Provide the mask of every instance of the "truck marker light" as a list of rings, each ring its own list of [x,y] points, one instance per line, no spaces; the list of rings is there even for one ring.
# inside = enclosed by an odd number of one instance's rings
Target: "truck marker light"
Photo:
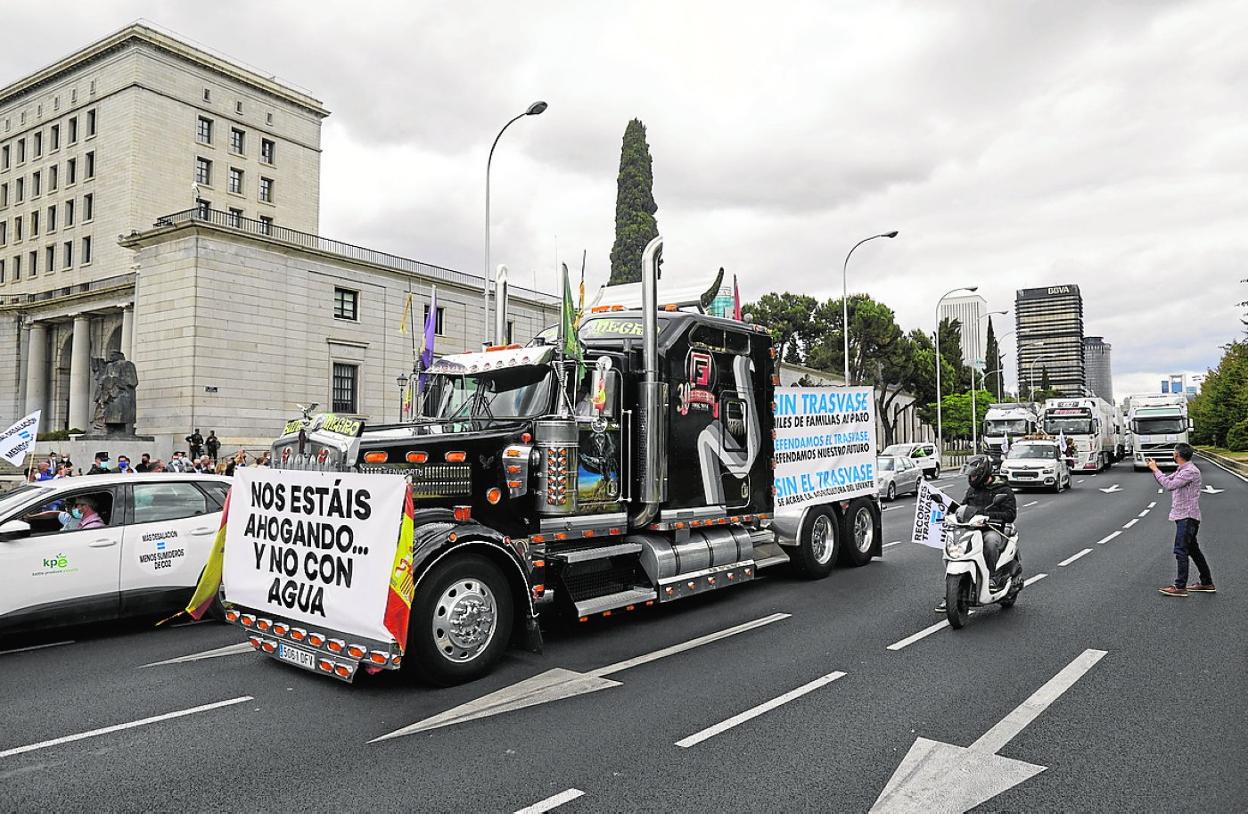
[[[684,521],[677,521],[674,525],[677,530],[684,529],[686,525]]]
[[[556,532],[554,536],[555,540],[566,540],[568,536],[566,532]]]
[[[612,615],[612,611],[608,610],[602,613],[603,618],[609,617]]]
[[[391,664],[395,666],[399,666],[401,662],[401,656],[397,654],[391,657]]]
[[[595,531],[592,529],[587,529],[583,532],[585,537],[591,537],[595,536]]]
[[[316,647],[320,647],[325,643],[325,638],[322,634],[313,632],[308,635],[308,643]]]
[[[343,651],[345,647],[345,642],[340,639],[329,639],[327,645],[328,649],[335,653],[339,653]]]
[[[531,433],[527,432],[523,432],[520,437],[521,443],[524,444],[528,444],[532,442],[532,437]]]
[[[730,518],[730,520],[733,524],[737,524],[741,522],[741,520],[740,516],[734,516]]]
[[[447,451],[444,456],[445,461],[449,463],[462,463],[466,461],[467,455],[465,451]]]
[[[388,453],[384,451],[372,451],[365,453],[364,458],[365,462],[370,463],[386,463],[388,460]]]
[[[385,665],[388,660],[388,655],[386,652],[378,650],[373,650],[369,655],[369,659],[372,663]]]
[[[542,596],[545,592],[545,588],[544,584],[535,584],[532,590],[534,595],[538,597]]]
[[[690,589],[694,589],[696,586],[696,582],[694,581],[689,581],[687,584]]]
[[[351,644],[346,647],[348,655],[354,658],[363,658],[367,652],[367,650],[364,646],[356,644]]]
[[[232,622],[237,622],[240,617],[240,613],[238,611],[231,609],[226,612],[225,616],[227,621]]]
[[[727,577],[730,581],[734,580],[736,575],[732,572],[728,572]]]
[[[497,487],[491,487],[486,494],[487,501],[491,504],[497,504],[501,499],[501,490]]]
[[[648,607],[653,606],[654,602],[654,600],[647,600],[644,604]]]
[[[421,464],[428,462],[428,453],[423,451],[410,451],[406,453],[405,459],[408,463]]]
[[[454,506],[453,513],[454,519],[459,522],[468,522],[471,518],[471,506],[464,505]]]
[[[676,304],[666,304],[663,310],[669,312],[674,312],[678,310]]]
[[[521,466],[517,464],[509,464],[506,468],[507,474],[519,474],[521,471]]]
[[[725,525],[729,522],[727,517],[720,517],[715,520],[716,525]]]
[[[745,575],[749,576],[751,574],[752,570],[752,569],[748,567],[743,569],[745,574]]]
[[[325,672],[332,672],[334,665],[332,662],[326,659],[322,659],[318,661],[318,665],[319,669]]]
[[[248,638],[248,641],[254,649],[258,649],[260,647],[261,641],[259,638],[260,637],[252,636]]]
[[[271,653],[275,652],[276,648],[276,644],[274,642],[266,640],[262,640],[261,645],[261,649],[266,653]]]
[[[609,534],[614,535],[618,535],[622,533],[620,528],[613,527],[609,529]]]
[[[275,635],[284,636],[289,630],[289,626],[283,623],[275,622],[272,626],[272,630]]]
[[[711,576],[712,577],[708,577],[708,582],[711,586],[712,585],[716,584],[716,580],[715,577]]]
[[[579,624],[580,623],[584,623],[588,621],[588,617],[587,616],[583,616],[578,619]]]
[[[533,543],[545,543],[546,539],[545,535],[531,535],[530,540]]]
[[[268,631],[272,625],[271,620],[263,618],[261,618],[256,621],[256,627],[260,630],[264,631]]]
[[[307,636],[306,630],[299,628],[292,628],[290,631],[290,637],[297,641],[303,641]]]
[[[669,597],[673,594],[674,590],[674,588],[670,586],[669,585],[666,589],[666,593]]]
[[[545,561],[542,559],[534,559],[531,564],[535,568],[541,568],[545,566]]]
[[[255,623],[256,617],[251,614],[243,614],[240,618],[241,625],[250,627]]]
[[[457,533],[452,532],[448,534],[447,540],[452,543],[457,541],[458,537]]]
[[[510,489],[517,489],[522,488],[523,482],[518,480],[510,480],[506,482]]]
[[[339,665],[334,668],[335,674],[343,678],[348,678],[351,674],[351,670],[347,666],[343,665]]]
[[[637,606],[633,605],[626,605],[625,610],[630,612],[635,610]]]

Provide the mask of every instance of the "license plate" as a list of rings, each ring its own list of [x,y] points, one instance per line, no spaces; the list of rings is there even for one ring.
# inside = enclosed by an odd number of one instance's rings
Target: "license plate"
[[[316,670],[316,660],[314,654],[308,651],[294,647],[282,642],[279,642],[276,656],[280,659],[296,665],[305,669],[312,671]]]

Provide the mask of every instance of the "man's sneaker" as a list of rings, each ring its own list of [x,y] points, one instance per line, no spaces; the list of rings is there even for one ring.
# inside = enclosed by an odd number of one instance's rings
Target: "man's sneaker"
[[[1216,592],[1216,588],[1214,584],[1210,583],[1208,584],[1194,583],[1187,586],[1187,591],[1212,593]]]
[[[1184,597],[1188,596],[1188,590],[1185,588],[1179,588],[1173,585],[1169,585],[1159,589],[1159,593],[1167,596],[1178,597]]]
[[[935,612],[939,614],[944,614],[947,610],[947,605],[946,600],[942,600],[934,609]]]

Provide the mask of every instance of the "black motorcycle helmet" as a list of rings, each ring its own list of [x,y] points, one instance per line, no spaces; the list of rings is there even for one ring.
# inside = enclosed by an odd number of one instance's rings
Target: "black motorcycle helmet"
[[[967,475],[968,483],[972,488],[981,488],[987,484],[991,478],[992,474],[991,464],[987,456],[976,455],[969,458],[965,466],[965,471]]]

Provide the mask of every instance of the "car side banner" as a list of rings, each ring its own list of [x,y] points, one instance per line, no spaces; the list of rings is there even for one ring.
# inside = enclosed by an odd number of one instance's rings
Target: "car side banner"
[[[775,429],[774,458],[775,511],[777,515],[800,515],[806,505],[875,494],[876,432],[874,390],[868,387],[778,387],[774,399]]]
[[[223,577],[226,600],[258,612],[388,643],[396,638],[386,623],[388,601],[405,512],[406,484],[403,476],[287,470],[247,467],[236,470],[226,525]]]

